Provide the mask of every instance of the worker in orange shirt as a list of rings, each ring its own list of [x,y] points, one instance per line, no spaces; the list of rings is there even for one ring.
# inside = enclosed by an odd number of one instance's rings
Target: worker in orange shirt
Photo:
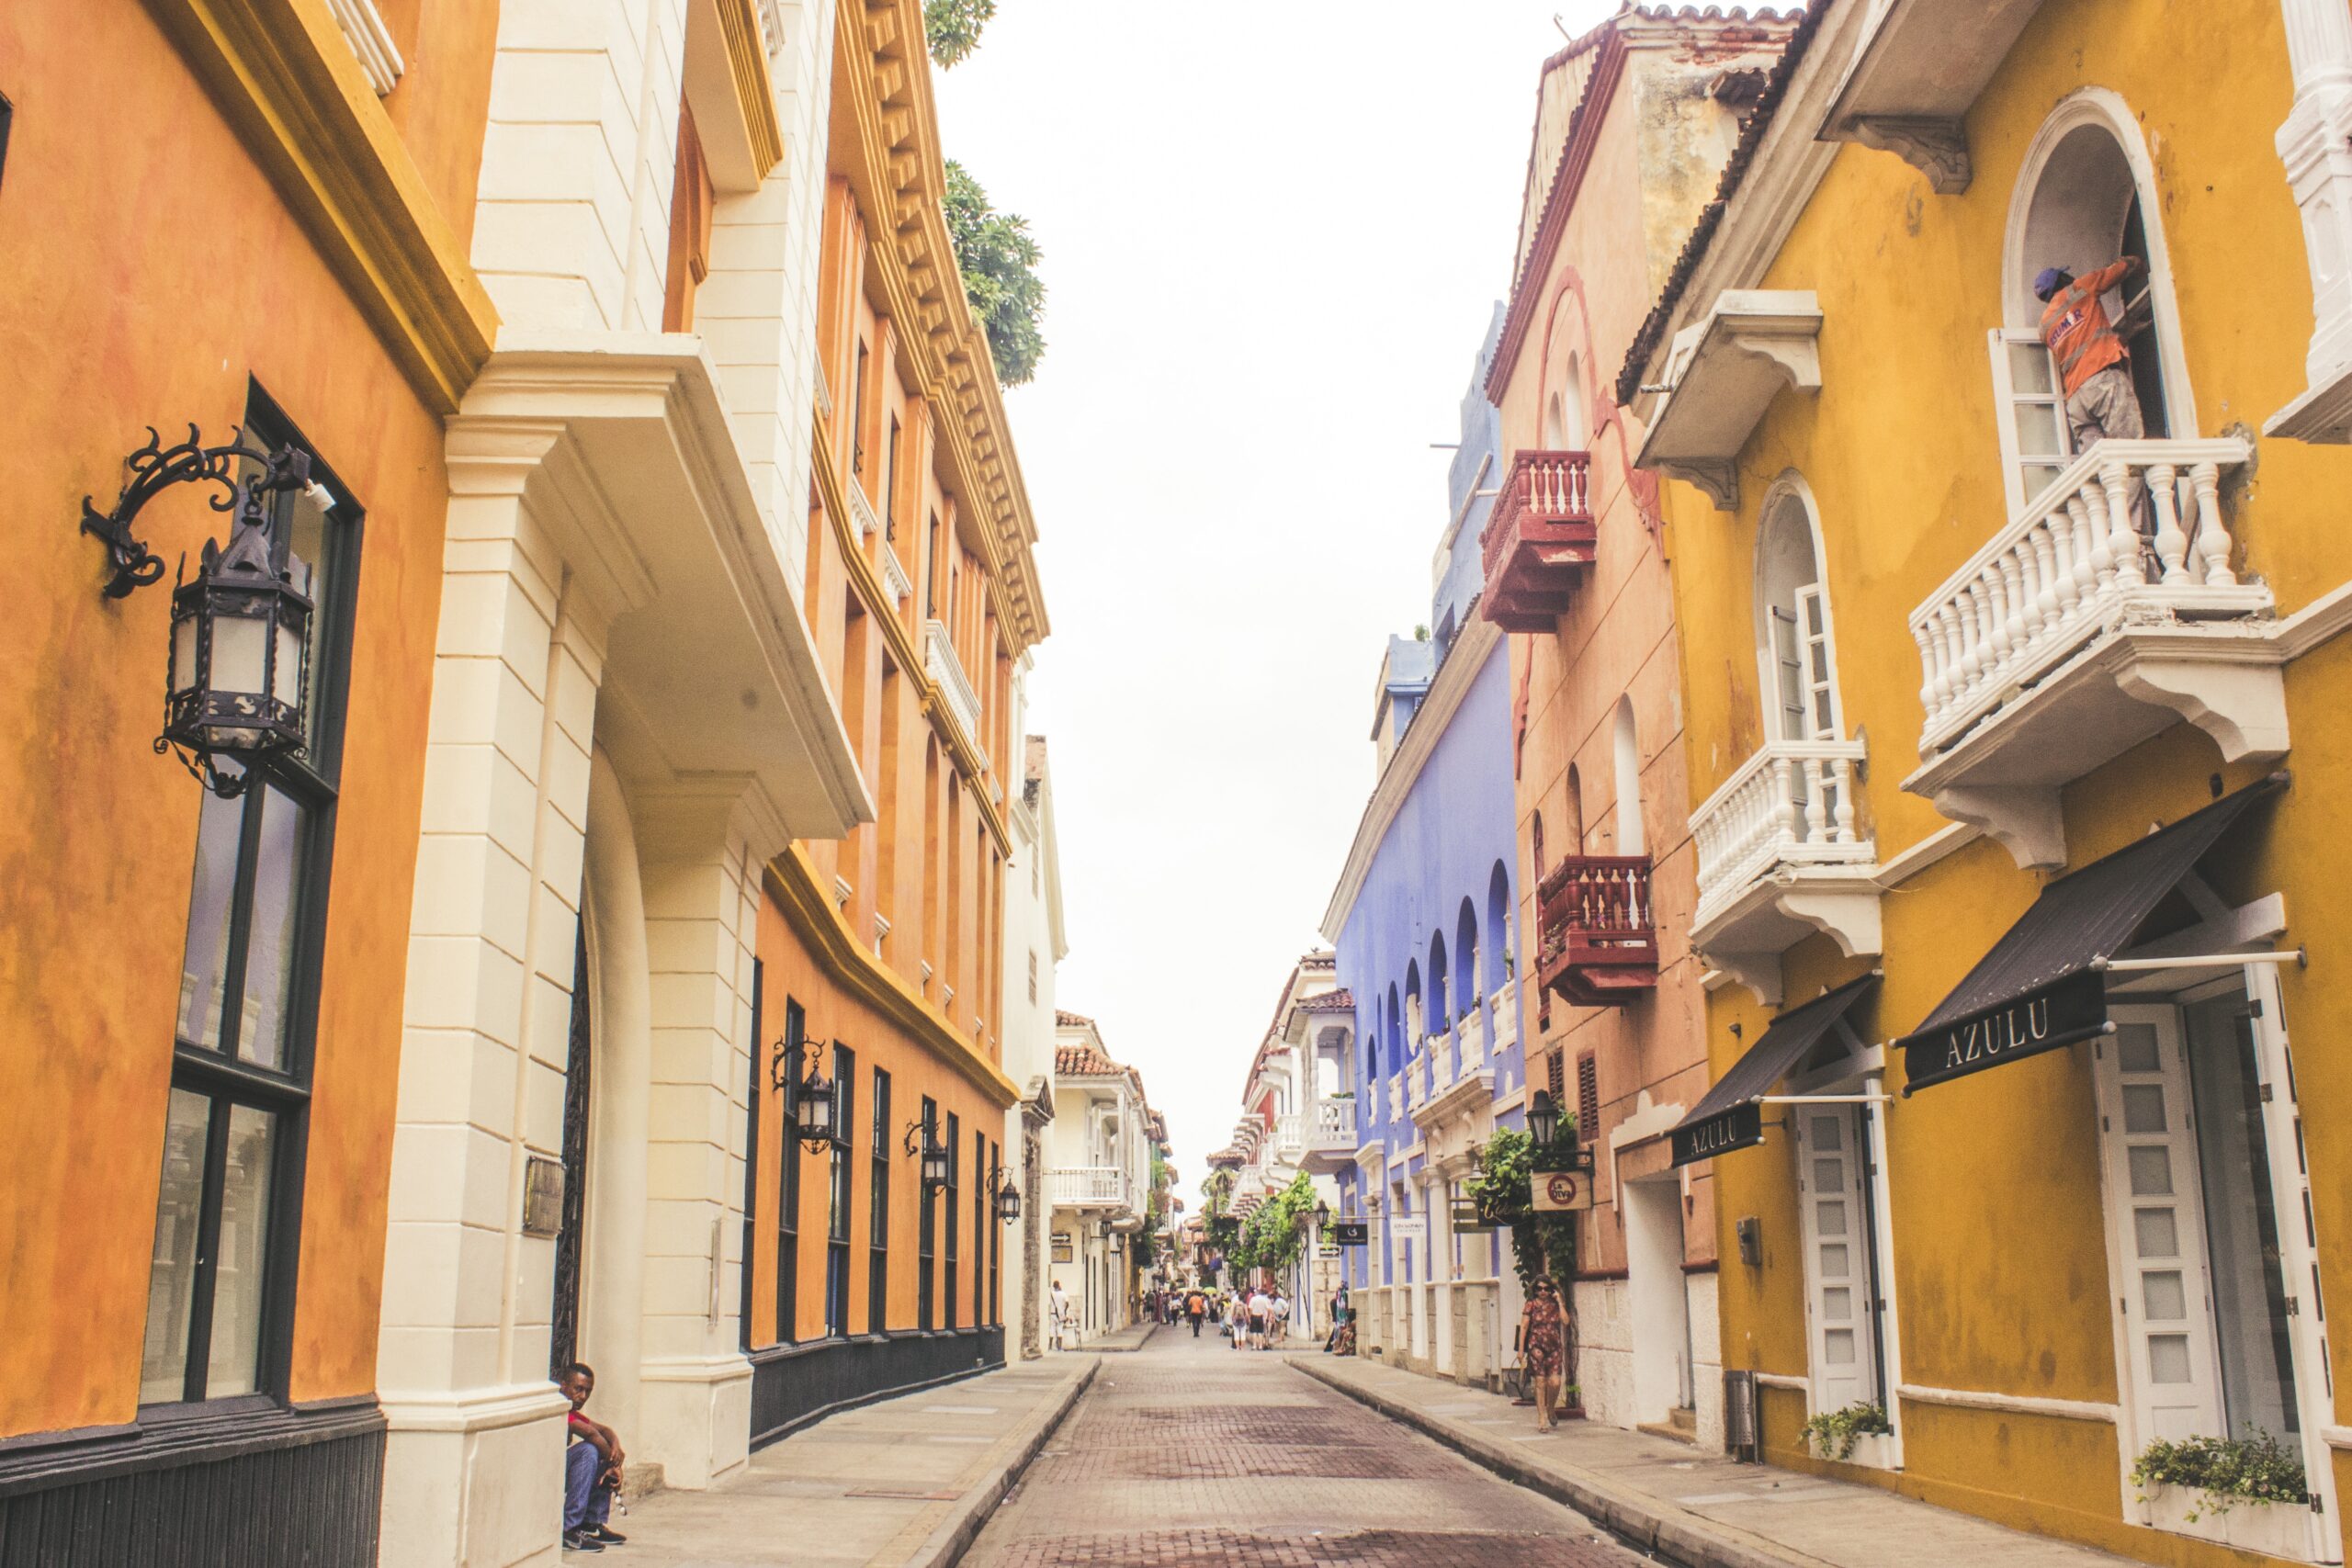
[[[2039,330],[2057,365],[2074,449],[2080,454],[2103,438],[2137,440],[2144,436],[2144,420],[2130,371],[2128,352],[2102,301],[2102,295],[2143,270],[2140,258],[2128,255],[2080,279],[2061,267],[2045,267],[2034,280],[2034,293],[2045,305]],[[2134,476],[2131,506],[2136,526],[2143,537],[2154,535],[2154,519],[2143,484]]]

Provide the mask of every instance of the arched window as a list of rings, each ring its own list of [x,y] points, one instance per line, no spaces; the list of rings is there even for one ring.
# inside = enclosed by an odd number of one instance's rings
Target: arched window
[[[2075,446],[2040,328],[2044,305],[2032,292],[2032,279],[2047,266],[2083,276],[2125,257],[2136,258],[2143,269],[2106,296],[2109,315],[2120,325],[2146,436],[2196,434],[2153,164],[2131,107],[2109,90],[2094,88],[2076,93],[2052,112],[2026,155],[2012,196],[2005,245],[2002,327],[1993,334],[1992,349],[2009,503],[2015,511],[2037,495],[2075,455]]]
[[[1756,633],[1766,720],[1770,739],[1781,741],[1834,740],[1843,737],[1832,624],[1823,583],[1818,535],[1809,492],[1795,476],[1786,476],[1767,494],[1761,512],[1756,573]]]
[[[1645,838],[1641,807],[1641,763],[1634,716],[1629,697],[1621,696],[1617,705],[1613,728],[1613,745],[1616,798],[1615,822],[1618,854],[1631,856],[1645,853]]]
[[[1546,870],[1544,824],[1540,811],[1532,814],[1531,829],[1532,866],[1539,887]]]
[[[1567,822],[1570,836],[1570,854],[1580,855],[1585,852],[1585,820],[1580,775],[1577,766],[1571,762],[1566,774]]]
[[[1485,991],[1491,996],[1506,987],[1516,953],[1513,940],[1514,923],[1507,867],[1498,859],[1491,868],[1487,895],[1487,932]]]
[[[1432,934],[1429,951],[1429,985],[1428,1028],[1433,1032],[1449,1028],[1453,1012],[1450,1006],[1450,972],[1443,933],[1440,931]]]
[[[1418,960],[1408,963],[1406,982],[1405,1007],[1406,1050],[1408,1054],[1418,1053],[1428,1031],[1419,965]]]
[[[1453,953],[1453,993],[1457,1010],[1464,1019],[1477,1017],[1482,1010],[1479,972],[1480,946],[1476,908],[1467,897],[1459,903]]]

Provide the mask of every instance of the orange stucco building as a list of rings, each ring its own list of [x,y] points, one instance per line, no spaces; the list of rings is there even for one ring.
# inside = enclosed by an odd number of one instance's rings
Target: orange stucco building
[[[486,352],[496,317],[465,261],[489,91],[492,8],[384,3],[379,53],[365,59],[320,6],[291,0],[93,0],[0,12],[0,359],[9,366],[0,479],[15,501],[15,608],[0,624],[6,747],[0,779],[14,818],[0,844],[0,1028],[12,1042],[0,1077],[0,1533],[24,1560],[134,1562],[163,1539],[186,1561],[259,1561],[277,1548],[347,1562],[372,1549],[384,1427],[373,1395],[403,979],[446,513],[442,422]],[[234,801],[214,797],[157,748],[173,603],[168,582],[107,598],[108,550],[75,528],[82,498],[112,508],[151,426],[181,441],[194,425],[204,446],[294,445],[311,455],[312,488],[275,498],[275,522],[313,600],[306,750],[273,763]],[[164,563],[228,534],[216,485],[165,488],[131,530]],[[281,1502],[293,1490],[330,1501],[294,1517]]]
[[[897,6],[898,28],[854,26],[847,11],[834,35],[829,164],[817,263],[816,356],[820,368],[803,608],[876,814],[840,840],[798,841],[768,866],[760,929],[762,1036],[787,1063],[760,1105],[747,1252],[754,1445],[845,1402],[961,1372],[1004,1356],[1001,1285],[1007,1266],[995,1192],[1006,1182],[1005,1112],[1021,1092],[1002,1069],[1002,916],[1011,845],[1004,813],[1018,736],[1009,728],[1015,664],[1046,632],[1030,550],[1035,535],[987,344],[956,281],[939,200],[944,185],[926,62],[903,53],[920,29],[920,6]],[[834,1142],[800,1145],[786,1129],[795,1082],[814,1065],[834,1089]],[[922,1174],[925,1136],[944,1151],[944,1185]]]

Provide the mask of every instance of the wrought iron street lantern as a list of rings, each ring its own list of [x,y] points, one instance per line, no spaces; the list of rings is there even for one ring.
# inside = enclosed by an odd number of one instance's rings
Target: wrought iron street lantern
[[[1123,1255],[1125,1239],[1123,1233],[1113,1231],[1109,1237],[1109,1250],[1114,1257]]]
[[[944,1189],[948,1184],[948,1149],[938,1139],[933,1123],[920,1119],[909,1125],[905,1134],[904,1146],[910,1156],[919,1156],[921,1184],[925,1195]]]
[[[1009,1175],[998,1165],[991,1170],[991,1185],[994,1189],[994,1207],[997,1217],[1009,1226],[1019,1219],[1021,1212],[1021,1194]]]
[[[229,445],[206,448],[193,425],[187,441],[164,447],[151,427],[148,443],[125,461],[129,476],[112,510],[102,514],[85,496],[80,528],[106,542],[113,572],[103,592],[118,599],[161,579],[164,564],[131,531],[140,511],[162,492],[180,483],[209,483],[226,492],[211,503],[232,518],[228,545],[207,539],[193,581],[183,575],[172,592],[164,725],[153,749],[175,751],[190,772],[224,800],[243,793],[254,765],[271,757],[299,751],[304,744],[311,599],[294,584],[288,567],[289,542],[272,525],[272,497],[310,486],[310,454],[288,445],[269,453],[245,445],[242,430]]]
[[[1558,1131],[1559,1120],[1557,1109],[1548,1090],[1538,1089],[1528,1106],[1527,1118],[1530,1130],[1537,1146],[1547,1146],[1552,1144]]]
[[[1316,1229],[1319,1231],[1329,1227],[1331,1216],[1328,1201],[1318,1201],[1313,1212]]]
[[[787,1095],[794,1135],[814,1153],[831,1145],[836,1137],[834,1085],[822,1075],[820,1065],[822,1047],[816,1040],[804,1041],[799,1049],[803,1072],[796,1084],[791,1078],[793,1049],[783,1039],[776,1042],[772,1065],[772,1083],[777,1091]]]

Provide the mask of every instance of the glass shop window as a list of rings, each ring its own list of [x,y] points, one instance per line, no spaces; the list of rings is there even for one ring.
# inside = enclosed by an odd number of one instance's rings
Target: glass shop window
[[[296,1236],[279,1235],[274,1219],[300,1179],[330,863],[362,512],[313,450],[310,490],[277,497],[273,521],[283,567],[313,601],[305,749],[254,765],[236,799],[201,796],[164,1133],[141,1387],[142,1404],[190,1403],[280,1392],[290,1326]],[[307,445],[256,388],[244,421],[249,446]]]

